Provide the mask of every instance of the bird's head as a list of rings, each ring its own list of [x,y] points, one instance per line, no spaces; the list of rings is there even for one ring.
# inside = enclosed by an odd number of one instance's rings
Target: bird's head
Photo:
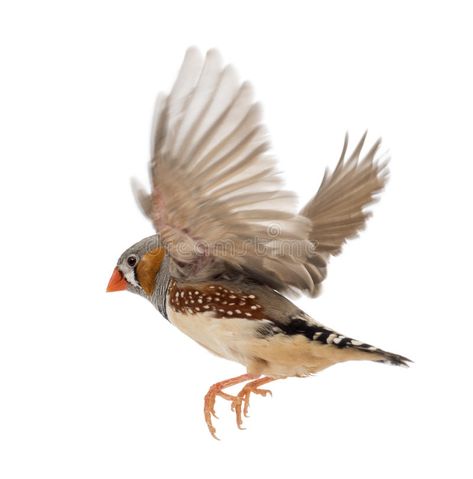
[[[156,277],[159,272],[163,260],[165,256],[165,251],[157,235],[153,235],[144,239],[127,249],[120,257],[109,281],[106,291],[109,292],[127,290],[138,294],[150,296],[154,290],[156,281]]]

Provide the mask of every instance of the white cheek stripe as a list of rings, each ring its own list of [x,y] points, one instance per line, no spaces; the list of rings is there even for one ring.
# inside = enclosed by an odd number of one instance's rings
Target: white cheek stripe
[[[125,272],[122,271],[126,280],[131,284],[136,287],[139,287],[139,285],[135,278],[134,271],[131,269],[129,269]]]

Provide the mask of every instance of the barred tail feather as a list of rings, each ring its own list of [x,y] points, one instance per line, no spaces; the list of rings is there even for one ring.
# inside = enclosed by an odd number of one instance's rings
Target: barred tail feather
[[[354,359],[359,360],[370,360],[394,365],[407,367],[411,360],[403,356],[385,351],[369,344],[340,334],[316,321],[307,314],[303,313],[288,318],[285,322],[272,323],[268,330],[267,324],[261,334],[275,333],[274,327],[278,333],[281,332],[289,336],[302,335],[316,344],[334,347],[333,355],[337,349],[344,354],[339,357],[341,361]]]

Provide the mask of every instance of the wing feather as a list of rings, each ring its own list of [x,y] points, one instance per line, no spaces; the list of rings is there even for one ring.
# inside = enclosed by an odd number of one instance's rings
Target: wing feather
[[[356,237],[360,231],[365,227],[366,221],[372,214],[365,208],[375,201],[387,182],[388,176],[387,161],[374,161],[380,145],[380,140],[376,141],[360,161],[360,157],[366,138],[366,132],[349,157],[345,159],[348,147],[348,135],[346,135],[340,159],[332,174],[327,169],[317,193],[299,213],[311,219],[312,227],[309,237],[316,245],[316,251],[320,261],[327,260],[330,255],[336,255],[340,253],[343,245],[348,239]]]
[[[198,50],[189,49],[170,95],[158,98],[154,123],[156,129],[153,135],[150,169],[152,192],[147,196],[139,186],[134,188],[143,211],[150,217],[171,257],[170,271],[174,276],[189,281],[207,279],[220,275],[241,274],[263,281],[281,291],[302,290],[312,295],[314,284],[312,268],[306,268],[307,258],[312,251],[312,243],[307,239],[311,226],[309,221],[295,211],[296,198],[293,193],[282,189],[282,183],[275,167],[275,162],[269,153],[270,145],[262,120],[261,108],[253,100],[253,92],[249,83],[240,83],[233,67],[223,65],[220,55],[214,50],[208,51],[204,61]],[[289,247],[295,244],[299,247],[296,255]]]
[[[295,210],[296,198],[292,192],[284,190],[274,159],[270,154],[269,137],[263,124],[261,108],[253,99],[253,90],[248,82],[240,82],[233,67],[224,65],[219,53],[211,49],[204,59],[198,49],[192,48],[188,51],[169,95],[160,94],[156,102],[149,169],[151,182],[150,195],[134,180],[132,186],[143,213],[151,219],[170,257],[170,272],[174,277],[192,281],[206,280],[216,277],[234,278],[240,276],[264,283],[281,292],[301,291],[314,296],[325,277],[328,257],[339,253],[346,240],[357,235],[370,215],[366,208],[383,188],[387,178],[387,164],[374,160],[381,142],[376,142],[360,161],[366,134],[361,139],[347,159],[348,139],[346,135],[340,159],[332,173],[326,171],[316,196],[297,214]]]

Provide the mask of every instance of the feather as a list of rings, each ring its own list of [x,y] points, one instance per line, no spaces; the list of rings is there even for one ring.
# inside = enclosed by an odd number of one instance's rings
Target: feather
[[[152,192],[150,197],[134,182],[135,195],[144,213],[150,217],[171,257],[170,273],[190,281],[197,278],[206,279],[230,271],[256,277],[269,282],[279,291],[301,289],[310,294],[314,283],[306,267],[307,253],[295,255],[285,251],[284,242],[299,242],[307,247],[310,222],[295,212],[295,194],[281,189],[282,184],[275,168],[275,160],[267,154],[270,147],[265,129],[261,122],[261,108],[253,102],[253,92],[249,83],[239,83],[235,70],[230,66],[224,66],[219,54],[214,50],[209,51],[204,60],[196,49],[190,49],[186,54],[175,83],[169,95],[160,95],[156,104],[150,168]],[[271,233],[271,227],[277,231],[277,239]],[[232,247],[221,248],[227,241]]]
[[[366,137],[365,133],[348,159],[345,160],[348,144],[348,135],[346,135],[340,159],[332,174],[326,171],[324,177],[317,193],[299,213],[311,220],[312,228],[309,237],[317,246],[316,251],[326,259],[330,255],[340,254],[342,245],[349,239],[355,237],[364,226],[371,213],[365,208],[375,200],[385,185],[388,177],[387,162],[375,162],[374,158],[379,148],[380,140],[376,142],[360,161],[360,156]]]
[[[325,278],[328,255],[338,254],[345,240],[354,236],[363,226],[369,214],[364,209],[385,184],[385,165],[373,162],[380,142],[376,142],[360,162],[366,133],[347,160],[348,136],[346,136],[340,159],[332,174],[326,171],[317,194],[298,214],[295,208],[297,195],[283,189],[274,158],[269,154],[270,146],[268,135],[262,121],[261,107],[253,99],[253,90],[249,82],[240,82],[233,67],[224,65],[218,51],[210,50],[203,59],[198,49],[192,48],[187,51],[170,95],[158,95],[153,122],[150,165],[151,195],[135,182],[131,185],[141,209],[152,221],[169,256],[169,273],[176,278],[187,282],[207,280],[221,276],[243,276],[271,286],[275,290],[286,293],[302,291],[310,295],[317,294],[320,282]]]

